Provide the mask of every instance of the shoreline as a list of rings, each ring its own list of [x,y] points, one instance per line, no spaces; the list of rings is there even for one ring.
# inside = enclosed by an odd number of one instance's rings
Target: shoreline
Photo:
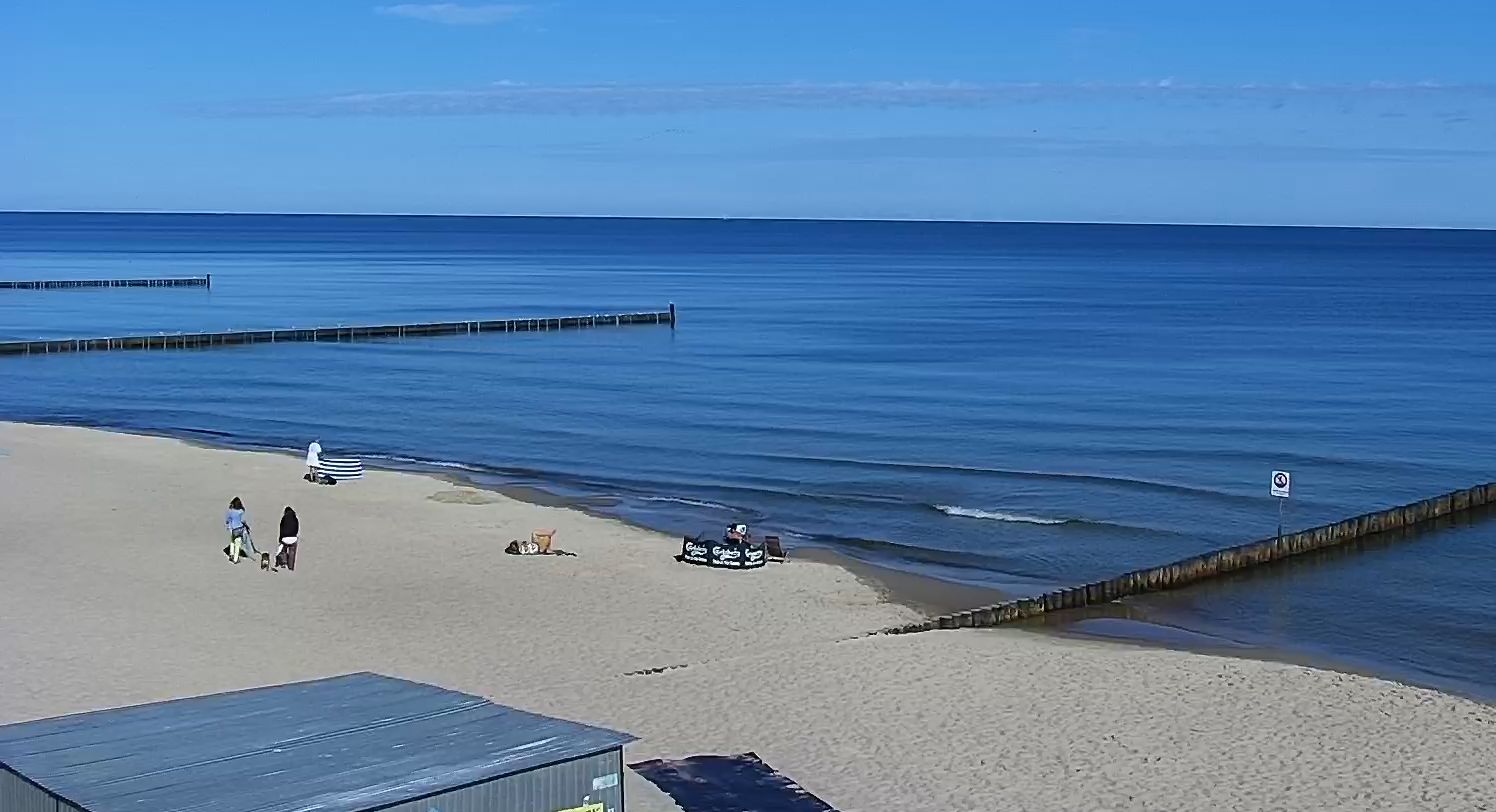
[[[849,572],[885,597],[889,601],[932,616],[998,602],[1011,596],[1001,590],[956,582],[867,561],[822,545],[797,545],[786,539],[786,547],[795,559],[825,564]],[[473,477],[473,472],[461,469],[443,469],[434,463],[406,462],[380,457],[360,457],[366,469],[424,477],[456,486],[495,493],[525,504],[573,511],[679,541],[678,537],[624,516],[611,514],[581,500],[565,497],[534,486],[483,483]],[[72,423],[0,420],[0,424],[79,429],[113,434],[169,440],[205,450],[275,455],[300,460],[304,455],[296,450],[248,443],[214,442],[187,432],[177,434]]]
[[[875,634],[918,614],[878,589],[873,575],[803,557],[760,570],[728,571],[677,564],[678,540],[568,508],[530,504],[425,474],[370,469],[364,480],[327,488],[308,485],[296,455],[206,448],[175,439],[71,427],[0,423],[0,652],[0,723],[368,670],[473,693],[514,707],[632,733],[627,761],[751,752],[837,809],[986,809],[995,801],[1027,810],[1252,808],[1364,810],[1368,796],[1396,808],[1473,808],[1496,793],[1496,775],[1484,768],[1496,737],[1496,706],[1386,680],[1274,662],[1004,629]],[[256,526],[271,526],[282,504],[294,503],[302,528],[296,572],[271,573],[222,556],[224,506],[241,495]],[[575,557],[505,556],[504,542],[546,526]],[[624,777],[632,812],[679,812],[668,797],[630,771]]]
[[[1496,706],[1496,689],[1427,674],[1422,680],[1372,661],[1355,661],[1308,647],[1279,646],[1238,639],[1163,617],[1154,608],[1130,601],[1119,601],[1011,625],[1013,631],[1073,641],[1156,649],[1299,666],[1319,670],[1361,676],[1436,691]],[[958,582],[869,561],[821,544],[785,545],[794,559],[824,564],[849,573],[888,602],[911,609],[928,618],[1002,602],[1015,596],[1003,590]],[[525,503],[574,511],[648,532],[668,536],[665,531],[592,507],[582,501],[553,494],[538,487],[484,484],[461,472],[435,470],[416,464],[387,466],[378,464],[390,461],[379,458],[371,468],[423,476],[461,486],[494,493]],[[1106,630],[1095,629],[1097,620],[1122,621]],[[289,456],[300,457],[293,451],[279,451]],[[203,448],[216,448],[204,442]]]
[[[1111,645],[1147,648],[1293,665],[1380,679],[1496,705],[1496,690],[1452,679],[1402,673],[1374,661],[1355,661],[1307,647],[1278,646],[1230,637],[1184,623],[1134,602],[1119,602],[1012,625],[1014,631],[1060,639]],[[821,544],[785,544],[793,560],[823,564],[847,573],[886,601],[928,618],[1000,602],[1013,597],[1002,590],[951,581],[866,560]],[[459,487],[497,494],[524,504],[573,512],[679,542],[679,537],[623,516],[613,514],[579,499],[565,497],[535,486],[479,482],[470,469],[443,467],[436,463],[369,457],[363,459],[367,470],[421,477]],[[303,455],[297,450],[244,443],[218,442],[192,435],[66,423],[21,422],[0,420],[0,424],[63,428],[166,440],[209,451],[273,455],[299,461]]]

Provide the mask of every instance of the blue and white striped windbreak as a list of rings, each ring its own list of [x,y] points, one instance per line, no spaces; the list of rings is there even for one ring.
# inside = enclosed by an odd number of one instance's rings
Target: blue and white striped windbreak
[[[325,457],[321,459],[319,469],[321,473],[337,481],[361,479],[365,473],[360,458],[346,457]]]

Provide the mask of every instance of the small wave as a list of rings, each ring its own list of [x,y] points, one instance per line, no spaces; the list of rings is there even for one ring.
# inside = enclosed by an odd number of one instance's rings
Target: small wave
[[[996,511],[990,511],[947,505],[934,505],[935,509],[944,514],[955,517],[1040,525],[1060,525],[1070,523],[1070,519],[1059,519]]]
[[[906,569],[905,565],[914,565],[918,572],[923,565],[932,565],[942,568],[994,573],[1050,583],[1042,570],[1030,572],[1019,559],[971,550],[958,550],[836,534],[813,533],[799,538],[812,545],[826,547],[897,569]]]
[[[639,496],[640,501],[651,502],[665,502],[725,511],[733,511],[738,509],[725,505],[708,501],[677,497]]]
[[[364,457],[366,459],[382,460],[426,467],[431,467],[461,470],[477,473],[485,472],[485,467],[456,462],[416,458],[397,455],[371,454]]]
[[[1254,503],[1258,501],[1255,497],[1197,485],[1127,476],[1090,473],[999,468],[963,464],[871,459],[866,458],[779,454],[749,452],[720,452],[728,455],[793,463],[818,463],[838,466],[879,468],[925,472],[978,474],[1028,480],[1074,482],[1104,486],[1175,493],[1211,499]]]

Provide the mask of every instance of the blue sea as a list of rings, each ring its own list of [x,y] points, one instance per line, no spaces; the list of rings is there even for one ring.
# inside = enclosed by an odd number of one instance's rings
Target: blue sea
[[[0,358],[0,418],[181,435],[231,446],[301,449],[315,435],[332,452],[463,474],[484,485],[528,487],[673,533],[694,533],[742,519],[797,544],[828,547],[871,562],[1020,594],[1080,582],[1274,534],[1280,505],[1267,493],[1272,469],[1293,472],[1285,528],[1306,527],[1496,478],[1496,232],[1110,225],[239,215],[0,214],[0,278],[213,275],[213,289],[0,291],[0,338],[34,338],[565,315],[679,308],[680,325],[525,334]],[[1221,644],[1278,652],[1496,699],[1496,522],[1476,520],[1400,542],[1315,559],[1132,602],[1129,614]]]

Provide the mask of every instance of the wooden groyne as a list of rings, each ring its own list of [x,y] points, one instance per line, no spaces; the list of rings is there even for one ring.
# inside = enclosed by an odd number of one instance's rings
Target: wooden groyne
[[[1048,613],[1108,603],[1125,597],[1185,587],[1212,578],[1304,554],[1355,542],[1378,534],[1406,529],[1491,505],[1496,507],[1496,483],[1491,483],[1289,534],[1244,544],[1153,567],[1132,571],[1114,578],[960,612],[885,630],[889,634],[969,627],[990,627],[1041,616]]]
[[[329,341],[336,342],[375,339],[547,331],[612,326],[641,325],[668,325],[673,329],[676,323],[676,309],[672,303],[668,310],[635,313],[536,318],[526,318],[364,326],[347,326],[202,333],[167,334],[71,339],[55,339],[0,342],[0,355],[25,355],[93,351],[157,349],[192,349],[266,343]]]
[[[83,279],[61,280],[0,280],[0,289],[48,290],[55,289],[98,288],[118,288],[167,287],[171,288],[190,287],[211,288],[211,275],[194,277],[156,278],[134,279]]]

